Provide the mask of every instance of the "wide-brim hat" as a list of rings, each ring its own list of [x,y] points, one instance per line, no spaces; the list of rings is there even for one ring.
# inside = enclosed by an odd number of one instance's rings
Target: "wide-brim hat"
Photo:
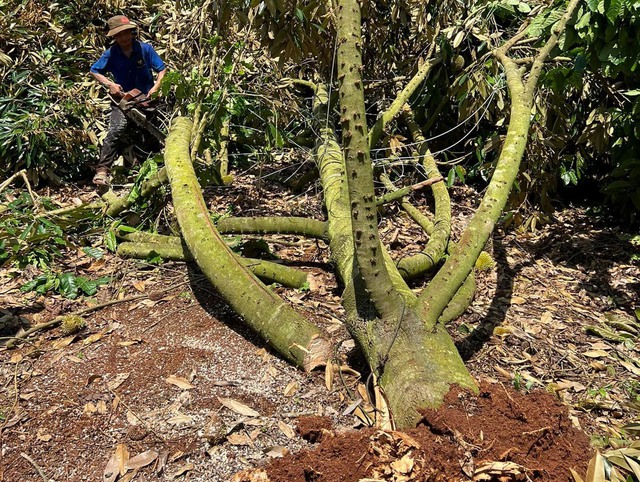
[[[133,23],[125,16],[121,15],[117,15],[110,18],[107,23],[109,30],[107,34],[108,37],[111,37],[125,30],[132,29],[136,29],[137,25]]]

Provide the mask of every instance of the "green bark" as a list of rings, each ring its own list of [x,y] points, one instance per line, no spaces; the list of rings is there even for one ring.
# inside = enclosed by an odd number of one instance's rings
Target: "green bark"
[[[180,238],[170,237],[163,237],[172,239],[172,242],[165,242],[159,237],[156,242],[123,242],[118,245],[117,252],[118,256],[140,259],[145,259],[154,253],[164,259],[169,260],[190,262],[194,260],[186,245],[181,242]],[[275,282],[287,287],[299,289],[304,287],[307,283],[307,275],[302,271],[276,263],[264,260],[249,258],[244,258],[237,256],[241,264],[247,268],[262,281],[270,283]]]
[[[489,185],[479,207],[463,233],[455,251],[448,259],[420,296],[420,301],[424,308],[426,325],[433,328],[452,297],[471,272],[479,255],[482,251],[507,201],[511,189],[515,181],[526,146],[535,91],[543,64],[578,5],[579,0],[571,0],[566,12],[557,24],[551,37],[539,53],[534,62],[528,79],[525,83],[519,66],[507,56],[507,50],[525,33],[520,33],[494,52],[496,57],[504,67],[511,101],[510,118],[506,138]]]
[[[347,325],[381,386],[397,427],[402,428],[413,426],[421,419],[419,409],[437,407],[453,384],[475,389],[475,384],[465,367],[451,339],[443,328],[427,329],[416,307],[417,301],[391,263],[378,237],[372,166],[369,157],[367,130],[364,120],[364,100],[360,75],[360,14],[357,0],[339,0],[338,5],[338,78],[341,84],[339,91],[345,165],[338,178],[338,167],[334,183],[346,183],[353,238],[352,262],[338,262],[338,267],[343,266],[353,285],[355,306],[352,310],[346,298]],[[327,210],[334,210],[334,203],[327,199]],[[332,238],[332,214],[329,218],[329,233]],[[361,308],[373,305],[374,310]],[[333,202],[344,209],[344,204]]]
[[[435,177],[413,185],[393,190],[376,199],[376,205],[380,206],[385,204],[399,200],[411,193],[419,190],[423,188],[444,180],[444,178],[440,177]]]
[[[296,235],[320,239],[326,239],[326,235],[327,223],[309,218],[295,217],[234,217],[232,218],[222,218],[217,223],[217,227],[219,232],[227,234],[281,234]]]
[[[184,239],[197,264],[213,285],[246,323],[287,360],[308,370],[324,363],[330,354],[330,344],[321,337],[319,329],[307,321],[262,283],[239,262],[220,236],[209,216],[189,155],[189,143],[191,136],[191,122],[185,118],[176,118],[173,123],[166,143],[165,160],[176,215]]]
[[[108,204],[106,214],[111,217],[115,217],[133,205],[134,202],[131,198],[131,191],[119,197],[116,196],[113,191],[109,191],[102,197]],[[163,167],[156,172],[152,177],[142,183],[141,190],[141,197],[145,198],[151,194],[156,189],[167,182],[168,180],[165,168]]]
[[[448,190],[444,182],[438,182],[431,186],[434,197],[435,206],[434,227],[429,239],[422,252],[402,259],[397,264],[399,270],[406,279],[411,279],[421,275],[435,267],[442,260],[447,248],[451,230],[451,205]],[[435,160],[429,150],[424,137],[419,127],[415,122],[409,111],[405,111],[403,117],[412,135],[413,140],[420,146],[418,156],[422,159],[422,163],[428,178],[437,178],[441,176]]]
[[[477,286],[475,275],[476,274],[472,271],[445,308],[438,320],[439,323],[445,325],[461,316],[471,304],[474,298]]]
[[[420,226],[427,235],[429,235],[433,232],[434,226],[433,222],[408,201],[404,196],[400,201],[401,206],[406,213]],[[388,190],[395,192],[396,188],[388,177],[383,174],[380,179]]]
[[[355,261],[365,285],[365,289],[381,318],[386,319],[399,319],[403,314],[405,307],[403,300],[394,288],[389,274],[386,268],[377,226],[378,220],[365,114],[364,93],[361,75],[362,60],[361,55],[362,46],[360,9],[356,0],[341,0],[337,2],[338,10],[337,32],[338,36],[337,69],[340,84],[339,93],[347,186],[349,197],[354,244]]]
[[[410,98],[428,74],[433,66],[437,65],[441,60],[438,58],[425,62],[418,70],[414,76],[397,96],[387,110],[381,114],[369,133],[368,145],[372,149],[377,143],[384,129],[401,111],[404,105],[409,102]]]

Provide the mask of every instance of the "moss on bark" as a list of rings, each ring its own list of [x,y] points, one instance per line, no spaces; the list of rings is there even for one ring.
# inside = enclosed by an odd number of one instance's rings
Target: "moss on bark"
[[[166,242],[161,239],[155,241],[139,242],[123,242],[118,245],[117,252],[118,256],[140,259],[145,259],[154,254],[166,260],[183,261],[189,262],[194,260],[186,245],[182,243],[180,238],[170,238],[179,242]],[[278,283],[286,287],[299,289],[305,287],[307,283],[307,274],[300,270],[269,261],[251,258],[243,258],[238,256],[239,262],[265,283]]]
[[[184,239],[197,264],[214,286],[246,323],[286,359],[297,365],[309,370],[325,362],[330,353],[329,343],[321,337],[319,329],[302,317],[263,284],[239,262],[220,236],[209,216],[189,155],[189,143],[191,135],[192,122],[185,118],[176,118],[173,123],[167,140],[165,155],[167,173],[170,181],[175,212]]]

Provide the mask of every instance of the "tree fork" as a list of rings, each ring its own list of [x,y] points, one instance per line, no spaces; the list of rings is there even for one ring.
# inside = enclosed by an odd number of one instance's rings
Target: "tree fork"
[[[325,363],[331,353],[330,344],[322,337],[319,329],[301,316],[262,283],[239,262],[220,236],[209,216],[189,155],[189,143],[191,136],[192,122],[185,118],[176,118],[173,123],[167,139],[165,152],[166,168],[170,182],[175,212],[184,239],[197,264],[213,285],[238,314],[272,347],[286,359],[308,371]]]
[[[349,199],[349,208],[353,234],[353,250],[355,263],[351,262],[356,305],[346,323],[382,387],[397,426],[403,428],[414,426],[421,418],[420,409],[438,407],[453,384],[474,389],[475,383],[466,369],[451,339],[443,328],[428,329],[421,318],[415,298],[391,263],[378,237],[373,175],[370,159],[360,68],[362,64],[360,53],[361,42],[359,5],[356,0],[338,0],[338,78],[340,82],[339,93],[345,165],[344,171]],[[361,308],[370,300],[375,308],[375,318],[368,318]]]

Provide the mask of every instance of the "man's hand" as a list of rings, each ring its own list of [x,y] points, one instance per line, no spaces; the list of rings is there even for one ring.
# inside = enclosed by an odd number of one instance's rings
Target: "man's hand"
[[[110,94],[116,96],[121,96],[125,93],[121,85],[116,83],[110,83],[108,86]]]

